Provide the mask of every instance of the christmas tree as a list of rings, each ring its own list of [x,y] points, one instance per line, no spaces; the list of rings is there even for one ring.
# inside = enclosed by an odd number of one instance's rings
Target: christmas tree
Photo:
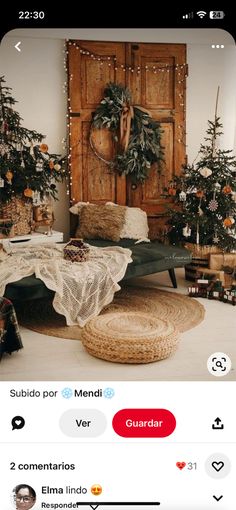
[[[181,241],[187,241],[201,245],[217,245],[227,252],[236,249],[236,172],[236,159],[232,154],[232,150],[221,150],[217,144],[219,137],[223,134],[219,116],[217,116],[217,106],[214,121],[208,121],[208,128],[206,132],[205,144],[201,144],[196,164],[185,166],[181,175],[173,179],[168,190],[168,195],[172,196],[176,205],[170,213],[170,218],[168,222],[171,226],[169,234],[172,244]]]
[[[45,194],[49,195],[55,199],[57,195],[57,190],[55,182],[62,181],[65,173],[61,166],[61,160],[59,155],[49,153],[47,144],[42,143],[45,136],[33,130],[27,129],[20,124],[22,120],[19,114],[12,108],[16,102],[11,95],[11,88],[5,86],[5,82],[4,77],[0,77],[0,203],[1,205],[16,197],[22,198],[29,201],[37,194],[42,198]]]

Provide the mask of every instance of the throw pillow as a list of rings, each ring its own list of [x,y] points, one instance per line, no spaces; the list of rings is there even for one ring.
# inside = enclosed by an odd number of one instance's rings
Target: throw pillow
[[[144,239],[148,238],[148,232],[149,230],[146,212],[139,208],[133,207],[126,207],[125,222],[122,230],[120,236],[122,238],[140,239]]]
[[[78,202],[69,208],[69,210],[72,214],[77,215],[79,215],[81,210],[82,206],[87,205],[90,203],[88,202],[84,202],[80,201],[82,202]]]
[[[110,205],[100,205],[91,204],[82,206],[79,216],[79,226],[76,231],[76,237],[80,237],[84,239],[94,239],[99,238],[118,242],[120,239],[120,234],[124,224],[126,207],[122,206],[114,207]]]
[[[148,232],[149,230],[146,212],[139,208],[135,207],[126,207],[125,222],[120,234],[120,238],[126,238],[140,240],[148,238]],[[105,205],[112,205],[117,207],[117,204],[110,202]]]

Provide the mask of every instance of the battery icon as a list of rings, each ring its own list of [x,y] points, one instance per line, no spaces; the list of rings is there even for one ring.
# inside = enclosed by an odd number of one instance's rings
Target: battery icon
[[[209,16],[212,19],[223,19],[225,15],[226,14],[222,11],[210,11]]]

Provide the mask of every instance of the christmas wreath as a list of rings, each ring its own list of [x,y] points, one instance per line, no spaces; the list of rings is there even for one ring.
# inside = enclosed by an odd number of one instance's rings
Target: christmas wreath
[[[161,165],[164,160],[163,153],[163,148],[161,145],[161,133],[160,124],[151,118],[150,113],[145,109],[139,106],[131,106],[131,94],[129,90],[122,85],[114,83],[109,83],[106,87],[104,93],[104,97],[94,113],[91,125],[90,140],[90,144],[97,157],[110,166],[112,170],[120,174],[130,175],[132,183],[136,184],[147,179],[152,164],[157,162],[157,169],[160,174],[161,169]],[[105,160],[99,153],[95,147],[92,137],[93,130],[103,128],[110,130],[117,148],[117,153],[112,161]]]

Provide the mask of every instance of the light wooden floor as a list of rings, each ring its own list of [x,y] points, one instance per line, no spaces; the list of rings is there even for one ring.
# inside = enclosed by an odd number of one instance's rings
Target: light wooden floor
[[[236,344],[235,340],[236,322],[236,308],[228,304],[204,299],[200,299],[206,310],[206,318],[200,325],[182,334],[181,340],[178,350],[172,357],[159,362],[142,365],[126,365],[108,362],[90,356],[85,350],[80,341],[68,340],[41,335],[22,328],[22,337],[24,345],[24,349],[11,355],[4,355],[0,365],[0,381],[8,381],[61,380],[65,381],[84,380],[105,380],[109,381],[118,380],[222,380],[222,378],[215,378],[208,373],[206,363],[209,356],[215,352],[224,352],[230,356],[234,365],[236,365]],[[166,290],[175,291],[171,285],[167,272],[133,280],[132,283],[162,287]],[[184,279],[184,273],[181,269],[176,271],[179,287],[176,291],[186,293],[187,283]],[[233,369],[223,380],[235,380],[236,376]]]

